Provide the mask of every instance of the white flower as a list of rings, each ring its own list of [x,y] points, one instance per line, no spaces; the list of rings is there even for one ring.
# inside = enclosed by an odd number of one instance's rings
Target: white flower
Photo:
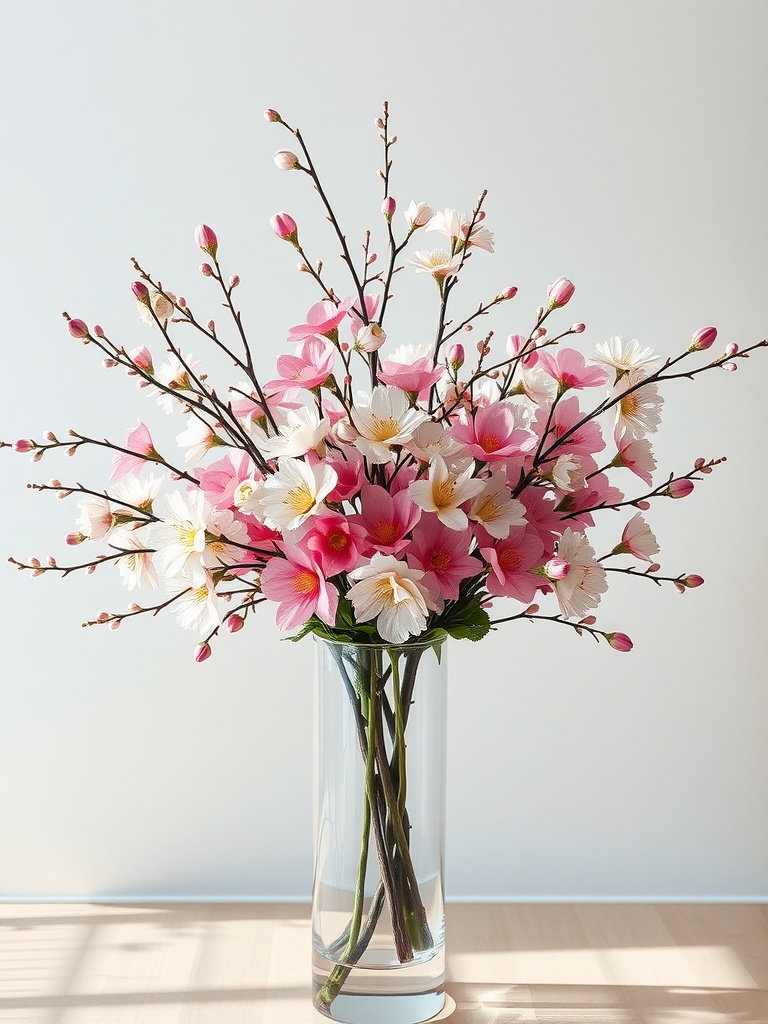
[[[87,538],[93,540],[102,539],[109,535],[115,524],[109,500],[101,497],[89,496],[78,502],[77,508],[81,511],[76,521],[81,533]]]
[[[424,463],[428,463],[436,456],[442,457],[449,466],[455,466],[455,460],[464,451],[463,446],[452,438],[444,424],[431,420],[427,420],[418,426],[414,432],[412,440],[405,445],[409,452]]]
[[[649,348],[642,348],[637,340],[633,339],[627,340],[620,336],[610,338],[607,342],[597,344],[592,361],[611,369],[616,369],[618,379],[628,372],[656,362],[660,357]]]
[[[416,428],[428,419],[428,415],[411,407],[405,393],[397,387],[376,386],[370,395],[361,394],[359,403],[354,407],[353,420],[358,436],[354,442],[359,451],[373,464],[382,464],[392,461],[394,457],[393,446],[400,446],[410,441]]]
[[[455,210],[451,209],[447,209],[435,213],[426,226],[426,232],[437,232],[453,240],[459,240],[463,241],[462,226],[464,219],[462,214]]]
[[[218,602],[213,579],[209,571],[204,571],[201,577],[195,581],[182,575],[172,581],[171,591],[180,594],[174,605],[178,622],[185,629],[196,630],[203,636],[209,635],[221,622],[217,606]]]
[[[426,357],[431,357],[431,347],[426,345],[403,344],[397,347],[387,356],[387,360],[402,365],[411,365],[418,359]]]
[[[248,527],[228,509],[212,509],[206,537],[206,545],[203,557],[203,563],[209,570],[242,563],[243,559],[243,550],[241,546],[249,543]]]
[[[564,454],[557,459],[548,474],[553,484],[560,490],[566,493],[570,493],[574,491],[586,487],[587,483],[582,462],[578,457],[571,454]]]
[[[330,465],[322,463],[312,466],[298,459],[285,458],[278,461],[278,472],[265,479],[262,487],[261,502],[263,520],[268,527],[279,531],[296,529],[310,517],[318,512],[325,497],[333,490],[337,483],[337,474]]]
[[[263,483],[263,479],[248,478],[238,484],[233,494],[233,504],[241,513],[258,517],[261,515],[261,503]]]
[[[155,375],[156,381],[175,391],[186,391],[191,390],[192,382],[186,368],[175,354],[171,354],[166,362],[161,365]],[[176,402],[183,402],[183,398],[177,398],[153,387],[151,392],[156,395],[159,406],[167,415],[173,411]],[[190,354],[183,357],[187,367],[192,370],[200,364],[200,360],[194,360]]]
[[[451,209],[447,209],[435,214],[426,226],[426,231],[435,231],[450,238],[455,242],[464,243],[469,234],[469,245],[484,249],[490,252],[494,252],[493,239],[493,233],[481,225],[485,214],[478,212],[470,234],[470,225],[472,221],[472,216]]]
[[[149,293],[149,297],[151,308],[154,312],[156,317],[161,323],[171,318],[175,309],[174,305],[176,298],[172,293],[168,292],[164,295],[159,291],[151,289]],[[151,324],[155,323],[150,307],[145,301],[138,301],[137,304],[140,317],[147,323]]]
[[[127,505],[147,511],[151,511],[153,502],[159,492],[163,482],[162,478],[150,473],[143,479],[133,474],[127,474],[112,486],[113,499],[116,503],[123,502]]]
[[[347,594],[353,606],[357,622],[365,622],[375,618],[378,631],[384,641],[395,644],[403,643],[411,636],[415,636],[423,632],[430,610],[437,610],[437,606],[426,588],[418,582],[425,573],[411,568],[393,556],[376,553],[369,564],[356,569],[349,573],[349,578],[355,582]]]
[[[419,202],[411,201],[404,214],[409,230],[413,230],[425,226],[434,215],[432,208],[425,202]]]
[[[355,351],[370,352],[376,351],[381,348],[386,341],[387,335],[378,323],[373,322],[362,327],[358,332],[353,347]]]
[[[598,606],[602,595],[608,588],[606,572],[596,559],[594,550],[588,542],[585,536],[568,528],[563,534],[558,544],[557,556],[567,562],[569,566],[568,574],[561,580],[550,579],[550,583],[554,590],[563,616],[581,618]]]
[[[650,563],[654,561],[653,556],[659,553],[660,548],[653,532],[640,513],[637,513],[626,525],[623,531],[621,543],[614,548],[612,554],[630,554],[634,557]]]
[[[485,487],[482,480],[471,478],[475,466],[471,465],[457,476],[451,474],[445,462],[439,455],[431,460],[428,479],[414,481],[409,486],[409,490],[415,503],[425,511],[436,513],[439,519],[446,527],[456,530],[465,530],[468,524],[467,515],[459,506],[464,502],[476,496]]]
[[[330,429],[330,420],[319,416],[317,409],[313,406],[287,411],[278,427],[279,434],[267,436],[263,431],[257,447],[268,458],[280,457],[297,458],[312,450],[317,450],[319,454],[324,454],[324,440]]]
[[[483,488],[471,504],[469,518],[481,524],[490,535],[498,539],[507,538],[511,528],[526,524],[525,507],[521,502],[513,498],[508,486],[505,471],[494,474],[483,482]]]
[[[624,434],[635,439],[642,437],[648,432],[655,433],[661,420],[662,399],[655,382],[629,391],[645,379],[645,372],[639,368],[628,372],[617,382],[612,391],[612,397],[622,396],[613,408],[614,416],[614,432]]]
[[[209,425],[196,417],[190,417],[189,424],[185,430],[176,436],[176,442],[180,447],[189,449],[185,452],[185,464],[197,464],[213,447],[220,446],[224,444]]]
[[[446,250],[423,250],[414,252],[414,258],[408,262],[416,268],[416,272],[430,274],[436,278],[441,279],[456,273],[461,263],[461,254],[453,255]]]
[[[117,550],[124,550],[129,551],[125,556],[117,560],[118,568],[124,584],[131,590],[137,588],[153,590],[157,587],[158,581],[157,574],[153,564],[151,551],[146,550],[150,545],[144,535],[144,529],[133,530],[121,529],[115,531],[109,544]]]
[[[203,555],[206,544],[206,532],[211,515],[211,510],[206,501],[202,491],[182,492],[176,491],[166,496],[165,503],[166,517],[160,522],[152,525],[149,532],[150,540],[157,550],[156,561],[160,570],[168,580],[182,573],[187,575],[192,586],[200,586],[204,580]]]
[[[554,400],[557,388],[557,382],[539,366],[528,367],[524,365],[521,360],[516,365],[514,377],[514,384],[509,395],[523,395],[533,402],[538,407],[548,408]]]

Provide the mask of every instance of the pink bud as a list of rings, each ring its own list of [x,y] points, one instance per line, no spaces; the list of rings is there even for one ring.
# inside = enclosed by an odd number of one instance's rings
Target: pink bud
[[[691,574],[683,577],[680,582],[687,588],[694,589],[704,584],[704,579],[699,575]]]
[[[210,264],[206,263],[202,263],[199,267],[199,271],[204,277],[209,277],[213,275],[213,269]]]
[[[36,462],[34,463],[41,461],[44,453],[43,450],[38,450],[33,453],[31,457],[31,461]],[[69,449],[67,454],[73,454],[72,449]]]
[[[378,258],[377,254],[374,252],[369,254],[366,260],[366,265],[371,266]]]
[[[78,545],[83,542],[87,539],[85,535],[81,533],[72,532],[66,535],[65,539],[65,543],[70,546],[74,546]]]
[[[560,580],[564,579],[569,575],[571,568],[570,564],[564,559],[558,557],[554,557],[545,564],[545,571],[548,578],[552,580]]]
[[[131,350],[130,357],[134,364],[141,369],[147,370],[152,372],[153,366],[153,362],[151,352],[144,346]]]
[[[287,150],[279,150],[273,155],[274,162],[279,169],[286,171],[296,169],[300,167],[299,160],[296,154]]]
[[[71,336],[78,339],[87,338],[89,334],[88,328],[84,321],[77,319],[70,319],[66,325]]]
[[[13,443],[13,450],[18,453],[27,453],[35,448],[35,446],[31,440],[27,439],[19,439]]]
[[[187,305],[187,301],[182,295],[177,298],[176,304],[179,309],[184,309]]]
[[[549,302],[550,308],[558,308],[567,304],[571,298],[575,290],[574,284],[568,279],[564,277],[560,277],[549,287],[548,292]]]
[[[264,112],[264,117],[268,122],[275,123],[281,123],[282,119],[278,112],[275,109],[267,108]]]
[[[91,564],[86,567],[85,571],[87,575],[89,575],[94,573],[96,569],[96,565],[95,564]]]
[[[580,625],[590,626],[595,624],[597,620],[594,615],[588,615],[578,621]]]
[[[446,362],[455,373],[462,367],[465,361],[465,351],[462,343],[455,343],[450,346],[447,353]]]
[[[391,196],[387,196],[382,203],[381,207],[381,211],[387,221],[391,221],[392,217],[396,210],[396,200]]]
[[[234,275],[229,278],[229,284],[230,290],[240,285],[240,279],[239,275]]]
[[[117,360],[111,358],[107,358],[102,361],[102,366],[107,369],[116,367],[118,364]]]
[[[194,237],[196,243],[201,250],[214,259],[216,258],[218,243],[216,233],[208,226],[203,224],[198,226],[195,230]]]
[[[738,368],[736,362],[726,362],[721,364],[722,368],[728,372],[735,372]]]
[[[618,651],[626,653],[633,649],[633,643],[627,635],[622,633],[607,633],[605,636],[610,646]]]
[[[731,343],[726,346],[724,354],[728,357],[735,355],[739,350],[739,346],[735,343]]]
[[[654,562],[649,565],[645,570],[646,574],[658,572],[661,568],[661,564]]]
[[[687,497],[694,490],[694,484],[690,479],[684,478],[672,480],[664,492],[665,495],[675,499]]]
[[[579,334],[584,332],[587,326],[583,323],[577,323],[572,325],[570,329],[570,333]]]
[[[715,327],[704,327],[694,333],[687,351],[690,352],[705,350],[711,347],[717,336],[717,331]]]
[[[289,241],[296,246],[298,240],[298,229],[295,220],[288,214],[284,212],[279,212],[270,219],[270,224],[274,232],[279,238]]]
[[[145,283],[141,281],[136,281],[131,284],[132,292],[139,302],[149,305],[149,291]]]
[[[515,297],[518,291],[517,286],[509,286],[501,291],[496,297],[495,301],[499,302],[509,300]]]
[[[539,610],[539,604],[533,603],[526,608],[523,614],[527,615],[531,615],[536,614]]]
[[[683,594],[685,593],[686,589],[685,585],[678,581],[674,581],[674,586],[678,593]]]
[[[97,622],[106,622],[109,618],[109,614],[105,611],[101,611],[97,617]]]
[[[647,510],[651,508],[650,502],[646,500],[640,500],[635,503],[637,508],[643,510]]]
[[[379,129],[383,129],[385,127],[384,120],[380,117],[378,117],[375,122],[375,126]]]
[[[245,623],[243,617],[237,614],[230,614],[225,621],[225,623],[227,628],[230,633],[235,633],[242,629]]]
[[[93,335],[100,339],[105,337],[105,333],[103,329],[100,325],[95,325],[93,329]]]
[[[121,619],[115,619],[109,623],[109,628],[112,630],[116,630],[120,627],[121,623]]]
[[[201,663],[207,660],[212,655],[212,647],[205,641],[198,644],[195,649],[194,658],[197,663]]]
[[[215,333],[215,322],[212,318],[206,324],[207,328],[211,333]]]

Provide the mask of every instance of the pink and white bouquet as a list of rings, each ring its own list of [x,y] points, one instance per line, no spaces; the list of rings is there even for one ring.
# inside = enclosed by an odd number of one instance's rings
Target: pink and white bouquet
[[[684,499],[719,460],[697,459],[686,472],[657,475],[651,439],[662,419],[662,383],[716,369],[731,371],[753,349],[729,345],[712,360],[715,327],[698,329],[676,357],[662,358],[636,341],[612,336],[583,353],[562,343],[585,333],[584,323],[554,327],[575,291],[564,276],[552,283],[529,328],[496,347],[490,332],[464,347],[478,321],[516,296],[516,287],[504,287],[472,311],[450,319],[448,310],[468,259],[495,251],[481,197],[469,214],[412,201],[400,214],[390,188],[392,144],[386,105],[377,123],[384,149],[382,221],[388,256],[378,263],[367,231],[361,261],[355,262],[301,135],[270,109],[264,116],[291,132],[299,153],[282,149],[274,156],[277,166],[309,177],[339,243],[350,282],[340,290],[304,249],[298,224],[286,212],[274,215],[271,228],[300,255],[299,269],[318,285],[318,301],[288,331],[289,348],[273,371],[257,366],[235,299],[240,280],[222,268],[216,232],[202,224],[194,236],[205,257],[199,272],[210,280],[230,322],[227,327],[197,313],[136,263],[132,288],[141,317],[157,329],[158,347],[129,347],[111,339],[103,328],[65,314],[69,335],[100,351],[107,369],[121,368],[135,379],[150,407],[184,416],[176,455],[159,451],[143,419],[118,444],[76,432],[17,440],[11,447],[38,462],[52,450],[99,446],[112,454],[112,472],[106,487],[52,481],[31,486],[78,499],[79,516],[67,544],[107,547],[74,565],[34,559],[14,564],[37,575],[116,566],[129,593],[160,590],[161,596],[93,619],[116,629],[125,618],[170,609],[182,626],[200,634],[195,659],[205,661],[222,626],[236,633],[261,603],[273,604],[279,629],[349,642],[403,645],[449,636],[479,640],[499,621],[547,619],[629,651],[633,645],[626,633],[599,627],[595,615],[613,572],[671,584],[681,593],[704,582],[698,574],[662,575],[656,557],[660,550],[645,514],[657,498]],[[434,338],[387,338],[386,325],[394,274],[402,268],[422,275],[437,318]],[[234,384],[217,389],[187,344],[192,330],[225,355],[235,368]],[[608,550],[598,554],[588,537],[597,517],[607,509],[626,513]],[[411,250],[415,235],[430,240]]]

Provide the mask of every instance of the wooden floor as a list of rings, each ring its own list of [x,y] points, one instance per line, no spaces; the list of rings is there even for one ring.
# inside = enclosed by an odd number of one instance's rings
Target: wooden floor
[[[455,1024],[511,1024],[516,1021],[579,1024],[768,1024],[768,906],[756,905],[453,905],[448,908],[448,1007],[441,1017]],[[324,1019],[311,1010],[308,981],[309,909],[301,905],[6,905],[0,906],[0,1021],[44,1024],[317,1024]]]

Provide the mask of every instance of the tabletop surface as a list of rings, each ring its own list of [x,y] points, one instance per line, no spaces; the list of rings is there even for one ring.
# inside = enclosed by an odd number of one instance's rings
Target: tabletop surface
[[[768,906],[760,904],[449,904],[447,911],[447,1008],[439,1017],[455,1024],[512,1024],[516,1022],[575,1024],[768,1024]],[[0,904],[0,1022],[45,1024],[318,1024],[325,1019],[314,1011],[309,1000],[309,907],[301,904],[65,904]]]

